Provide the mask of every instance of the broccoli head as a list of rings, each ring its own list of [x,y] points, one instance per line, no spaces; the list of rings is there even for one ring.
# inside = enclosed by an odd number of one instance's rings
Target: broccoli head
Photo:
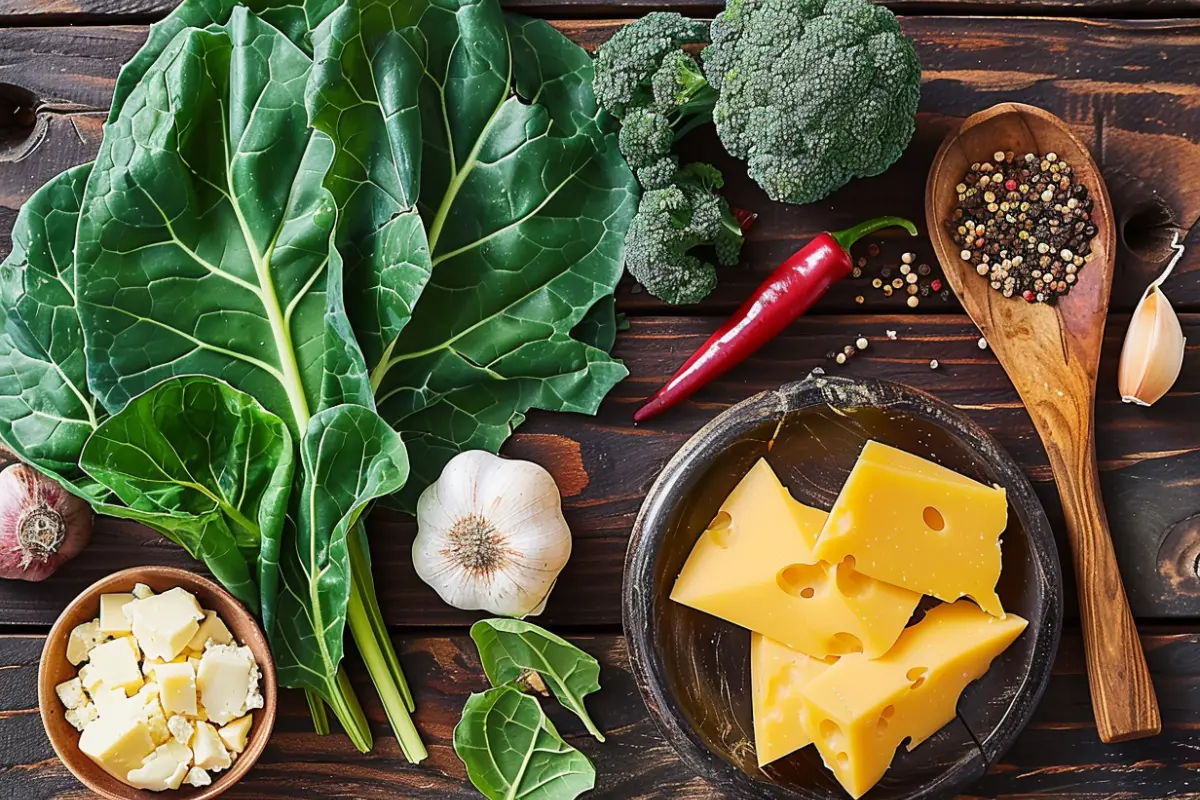
[[[598,49],[593,87],[597,101],[614,116],[623,118],[628,107],[649,105],[652,99],[649,83],[665,57],[685,44],[706,42],[708,37],[707,26],[676,13],[666,12],[654,12],[624,27]]]
[[[619,144],[621,152],[645,188],[663,188],[672,181],[677,162],[670,152],[676,142],[694,128],[710,121],[717,94],[708,83],[698,62],[680,48],[682,44],[706,41],[708,27],[675,13],[657,12],[626,26],[600,48],[595,65],[594,92],[599,102],[621,121]]]
[[[712,116],[725,149],[748,162],[749,174],[775,201],[806,203],[822,199],[854,178],[876,175],[888,168],[901,154],[914,134],[921,70],[913,45],[902,35],[893,13],[867,0],[731,0],[711,26],[712,43],[703,52],[704,74],[719,94]]]
[[[666,302],[680,304],[697,302],[709,294],[716,285],[716,268],[690,252],[696,248],[708,246],[714,247],[718,263],[724,266],[737,265],[743,240],[742,229],[723,197],[715,192],[723,186],[723,179],[719,171],[707,164],[690,164],[674,173],[671,183],[644,192],[626,238],[626,268],[650,293]]]

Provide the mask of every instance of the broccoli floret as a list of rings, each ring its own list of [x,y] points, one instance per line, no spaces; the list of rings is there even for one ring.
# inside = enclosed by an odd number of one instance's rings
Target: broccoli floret
[[[708,164],[690,164],[674,173],[671,184],[644,192],[626,239],[626,267],[654,296],[667,302],[678,304],[698,302],[710,293],[716,284],[716,268],[691,253],[695,247],[714,246],[719,264],[730,267],[738,262],[743,237],[741,228],[723,197],[715,192],[723,186],[723,178],[718,170]]]
[[[903,36],[892,12],[867,0],[731,0],[711,26],[712,44],[703,51],[704,74],[720,95],[712,114],[719,136],[730,154],[748,160],[749,174],[773,200],[804,204],[822,199],[852,179],[880,174],[898,159],[913,135],[920,83],[920,66],[913,45]]]
[[[594,90],[599,102],[622,122],[619,140],[621,152],[633,169],[640,174],[646,169],[653,183],[641,182],[645,188],[661,188],[670,178],[661,162],[668,157],[674,144],[694,128],[710,121],[717,94],[705,79],[702,68],[696,60],[679,48],[683,44],[707,40],[706,26],[674,13],[657,12],[624,28],[599,50],[595,67]]]
[[[593,87],[598,102],[614,116],[621,118],[630,105],[649,105],[651,100],[650,87],[651,77],[668,54],[679,49],[683,44],[707,42],[708,32],[705,25],[676,13],[655,12],[623,28],[598,49]]]

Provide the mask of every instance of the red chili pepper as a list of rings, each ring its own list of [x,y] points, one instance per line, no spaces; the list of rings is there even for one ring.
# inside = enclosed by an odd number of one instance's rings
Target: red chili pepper
[[[848,248],[862,237],[884,228],[896,226],[903,227],[913,236],[918,235],[915,226],[907,220],[896,217],[880,217],[839,232],[820,234],[781,264],[728,321],[721,326],[688,360],[664,387],[654,394],[647,403],[634,414],[635,421],[644,421],[676,405],[732,367],[745,359],[811,307],[833,283],[851,273],[853,263]]]

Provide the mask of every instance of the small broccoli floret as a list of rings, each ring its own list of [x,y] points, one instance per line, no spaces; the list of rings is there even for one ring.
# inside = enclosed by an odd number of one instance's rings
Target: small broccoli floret
[[[620,150],[631,168],[635,170],[654,164],[664,158],[669,153],[674,141],[674,134],[670,119],[651,107],[637,107],[631,109],[622,121],[618,139]]]
[[[740,255],[743,232],[725,200],[715,191],[723,186],[723,178],[718,170],[708,164],[691,164],[675,172],[671,185],[648,190],[644,193],[626,238],[626,267],[654,296],[667,302],[678,304],[698,302],[710,293],[716,284],[716,268],[690,252],[694,249],[707,246],[715,247],[719,263],[726,266],[736,264]]]
[[[824,198],[853,178],[880,174],[898,159],[913,135],[920,83],[920,65],[911,43],[903,36],[892,12],[867,0],[732,0],[712,24],[712,44],[703,52],[704,74],[720,95],[712,114],[719,136],[730,154],[748,160],[749,174],[773,200],[804,204]]]
[[[649,84],[651,77],[668,54],[679,49],[683,44],[707,42],[708,32],[706,26],[676,13],[655,12],[623,28],[598,49],[593,88],[598,102],[614,116],[621,118],[629,105],[648,105],[651,99]]]
[[[668,156],[660,159],[654,163],[636,170],[637,180],[644,189],[658,189],[665,188],[673,183],[675,174],[678,169],[678,159],[674,156]]]

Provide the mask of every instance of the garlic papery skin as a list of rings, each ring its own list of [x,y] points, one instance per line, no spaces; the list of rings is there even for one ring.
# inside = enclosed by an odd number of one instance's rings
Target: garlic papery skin
[[[1133,313],[1121,353],[1118,374],[1118,389],[1123,401],[1149,407],[1168,393],[1180,374],[1185,351],[1186,342],[1178,316],[1160,286],[1169,275],[1182,256],[1184,247],[1179,245],[1177,233],[1172,245],[1177,252],[1164,271],[1147,289]]]
[[[418,532],[413,545],[413,561],[417,573],[448,605],[465,610],[483,610],[496,615],[521,617],[540,614],[559,573],[571,555],[572,535],[562,514],[560,493],[550,473],[532,462],[505,459],[484,451],[468,451],[457,455],[447,464],[437,481],[423,492],[417,503]]]

